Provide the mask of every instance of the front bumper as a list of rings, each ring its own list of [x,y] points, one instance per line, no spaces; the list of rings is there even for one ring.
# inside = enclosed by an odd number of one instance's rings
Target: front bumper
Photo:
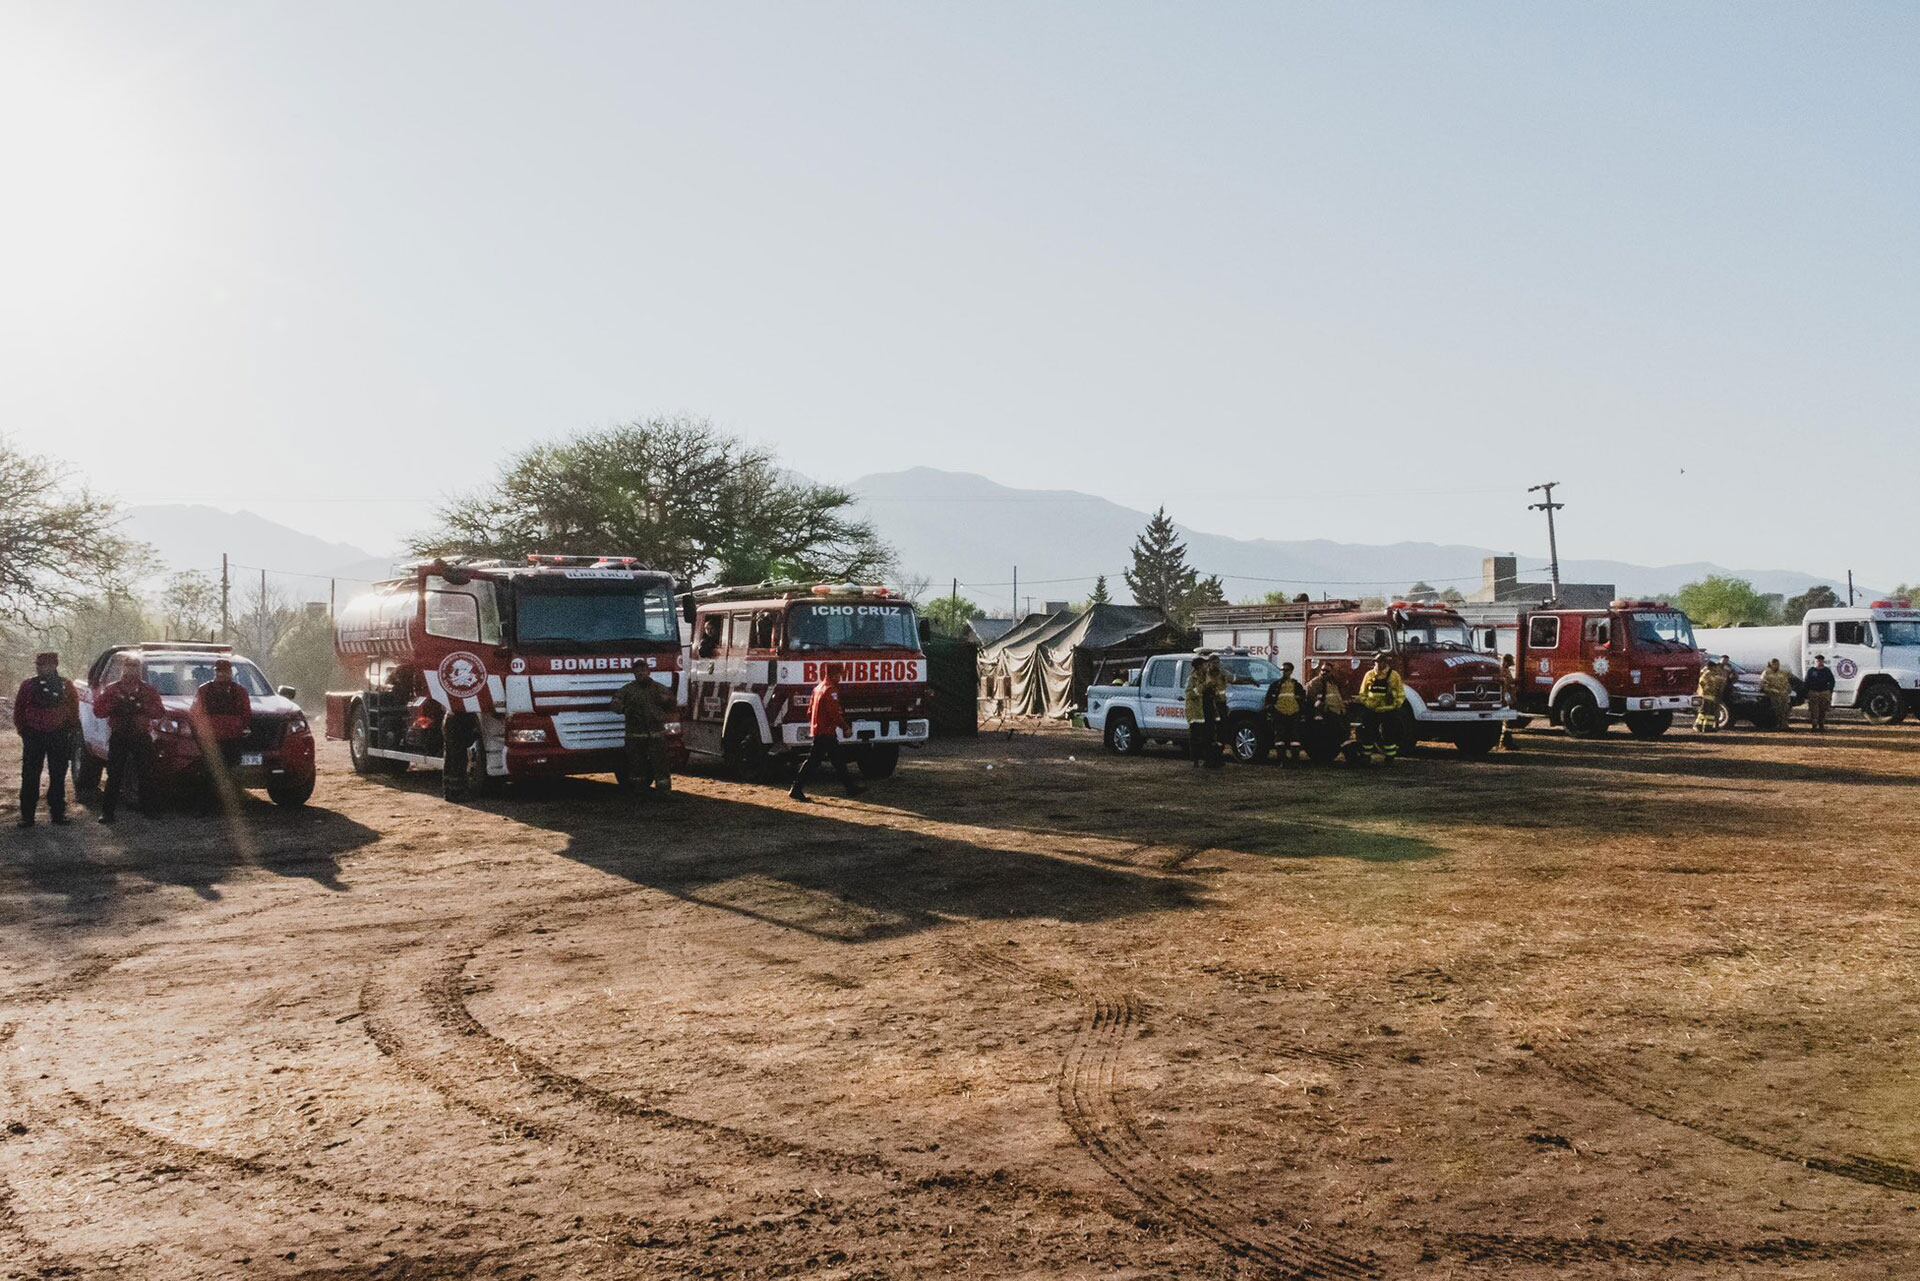
[[[568,750],[548,745],[509,745],[507,749],[507,777],[554,777],[612,773],[627,766],[627,754],[624,744],[617,748],[586,750]],[[685,740],[676,734],[666,737],[668,765],[672,770],[683,771],[689,762]]]
[[[1661,696],[1631,696],[1614,699],[1615,711],[1622,713],[1631,713],[1669,711],[1689,711],[1698,705],[1697,697],[1691,694],[1676,694]]]
[[[923,718],[882,720],[860,719],[850,721],[840,740],[851,745],[883,744],[902,745],[922,745],[930,738],[930,722]],[[812,745],[812,734],[806,724],[789,724],[782,727],[781,742],[787,748],[806,748]]]
[[[1519,715],[1514,709],[1507,707],[1477,708],[1442,708],[1429,706],[1416,714],[1416,720],[1421,723],[1455,724],[1472,723],[1493,723],[1510,722],[1518,719]]]

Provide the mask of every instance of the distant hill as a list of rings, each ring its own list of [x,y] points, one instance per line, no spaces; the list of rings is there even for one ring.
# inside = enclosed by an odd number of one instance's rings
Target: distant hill
[[[268,569],[270,583],[297,600],[325,600],[331,578],[338,578],[342,597],[388,574],[392,561],[350,544],[331,542],[301,532],[247,511],[229,512],[203,505],[167,504],[128,507],[121,530],[126,536],[152,545],[168,573],[196,569],[217,578],[223,552],[230,556],[237,577]]]
[[[1126,599],[1120,572],[1149,514],[1076,490],[1015,490],[974,474],[918,468],[864,477],[848,485],[877,529],[898,550],[905,573],[929,576],[937,589],[957,575],[967,596],[994,614],[1011,606],[1010,570],[1018,564],[1022,595],[1040,599],[1081,599],[1091,590],[1093,574],[1106,573],[1116,598]],[[1479,546],[1406,542],[1382,546],[1325,541],[1240,540],[1182,527],[1191,562],[1204,573],[1221,574],[1231,599],[1259,596],[1270,590],[1308,591],[1315,595],[1385,595],[1419,580],[1471,594],[1480,584],[1483,558],[1506,553]],[[1752,581],[1759,591],[1793,595],[1823,581],[1844,592],[1844,584],[1793,571],[1728,569],[1704,561],[1651,567],[1607,560],[1563,561],[1563,581],[1612,582],[1627,595],[1664,596],[1711,573],[1732,573]],[[1521,578],[1545,581],[1547,563],[1543,556],[1520,556]]]

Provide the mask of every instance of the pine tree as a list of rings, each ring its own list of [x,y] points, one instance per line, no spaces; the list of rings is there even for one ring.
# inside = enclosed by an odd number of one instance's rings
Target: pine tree
[[[1096,579],[1096,583],[1088,602],[1091,605],[1103,605],[1111,603],[1111,597],[1108,589],[1106,575],[1099,575]]]
[[[1187,599],[1196,587],[1198,573],[1187,564],[1185,544],[1178,539],[1174,524],[1161,506],[1156,512],[1143,532],[1136,539],[1132,549],[1133,566],[1122,575],[1137,604],[1159,610],[1179,622]]]

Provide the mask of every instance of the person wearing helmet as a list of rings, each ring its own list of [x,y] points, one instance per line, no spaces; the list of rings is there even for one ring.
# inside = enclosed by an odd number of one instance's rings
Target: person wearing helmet
[[[1281,676],[1269,687],[1266,703],[1272,726],[1271,740],[1281,764],[1290,767],[1297,762],[1303,746],[1302,728],[1307,707],[1305,687],[1294,676],[1294,663],[1286,662],[1281,665]]]
[[[1389,763],[1397,758],[1399,748],[1396,721],[1398,712],[1406,703],[1404,680],[1393,665],[1392,654],[1383,650],[1376,653],[1374,666],[1362,679],[1358,693],[1360,707],[1359,742],[1364,751]]]
[[[1730,660],[1723,657],[1702,668],[1697,687],[1695,727],[1699,733],[1716,733],[1719,729],[1725,699],[1732,683],[1729,674],[1731,667]]]
[[[1784,732],[1790,729],[1792,691],[1790,678],[1776,657],[1768,661],[1761,678],[1761,690],[1771,710],[1774,728]]]

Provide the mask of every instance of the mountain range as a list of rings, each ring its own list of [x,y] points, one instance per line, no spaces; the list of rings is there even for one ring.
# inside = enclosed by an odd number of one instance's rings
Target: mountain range
[[[1101,573],[1118,599],[1126,598],[1121,572],[1149,514],[1082,491],[1014,489],[975,474],[916,468],[864,477],[848,484],[859,508],[898,554],[902,578],[927,578],[937,593],[957,577],[961,593],[994,615],[1014,610],[1013,569],[1018,566],[1021,603],[1084,599]],[[1472,545],[1411,542],[1375,545],[1318,540],[1237,539],[1181,526],[1190,562],[1203,573],[1221,575],[1230,599],[1256,599],[1271,590],[1354,596],[1391,594],[1419,581],[1471,595],[1482,581],[1482,560],[1505,551]],[[348,543],[328,541],[247,512],[180,504],[129,507],[122,532],[152,545],[169,570],[197,569],[217,577],[222,551],[229,554],[240,584],[265,567],[274,585],[294,599],[325,600],[333,578],[343,597],[388,574],[394,559]],[[1793,595],[1822,582],[1843,592],[1845,584],[1791,570],[1726,568],[1706,561],[1650,566],[1609,560],[1563,560],[1562,581],[1613,583],[1624,595],[1661,597],[1710,574],[1735,574],[1764,592]],[[1547,565],[1543,557],[1520,555],[1520,578],[1544,582]]]

